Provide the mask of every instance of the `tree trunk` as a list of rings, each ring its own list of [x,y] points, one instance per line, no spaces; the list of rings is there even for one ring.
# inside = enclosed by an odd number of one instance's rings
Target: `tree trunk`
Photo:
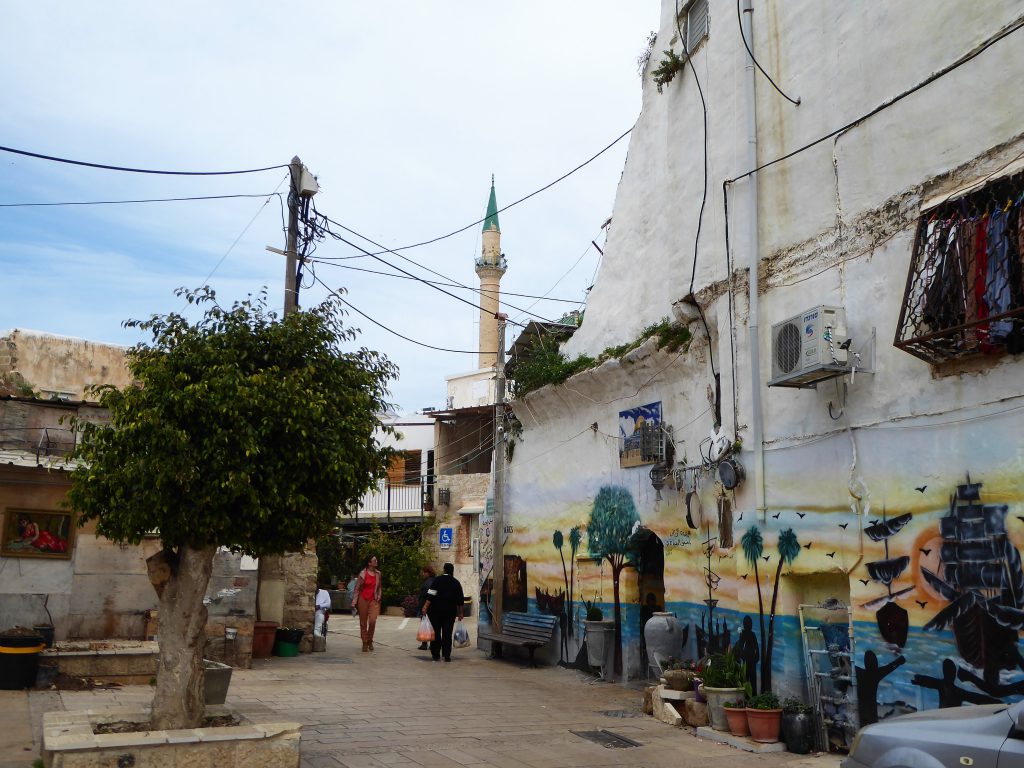
[[[569,620],[568,633],[570,637],[574,635],[574,627],[575,617],[573,596],[574,592],[574,568],[576,556],[575,549],[571,550],[570,573],[570,578],[568,588],[568,611]]]
[[[569,610],[570,606],[567,604],[569,588],[569,578],[564,559],[563,549],[559,546],[559,552],[563,568],[563,572],[565,584],[565,593],[563,596],[563,608],[562,612],[565,619],[564,625],[562,628],[562,648],[564,652],[563,658],[568,659],[568,639],[570,632],[569,628],[571,617]]]
[[[755,579],[758,595],[760,640],[761,652],[760,656],[761,660],[761,691],[764,692],[768,690],[765,685],[765,668],[766,644],[766,637],[764,619],[763,601],[758,568],[756,558],[753,563]]]
[[[177,562],[171,564],[170,574],[159,593],[159,669],[152,707],[152,728],[159,730],[194,728],[201,724],[204,712],[203,689],[204,682],[203,659],[207,613],[203,600],[212,572],[215,547],[195,549],[184,545],[178,554]],[[154,557],[169,558],[167,550]]]
[[[613,575],[614,617],[614,622],[615,626],[614,637],[615,646],[614,651],[614,672],[617,678],[621,678],[622,672],[622,639],[620,593],[619,586],[622,564],[612,561]]]
[[[774,642],[774,625],[779,587],[779,583],[784,562],[780,556],[780,560],[777,569],[770,610],[766,651],[762,656],[762,691],[765,692],[771,691],[771,682],[772,672],[771,668]]]

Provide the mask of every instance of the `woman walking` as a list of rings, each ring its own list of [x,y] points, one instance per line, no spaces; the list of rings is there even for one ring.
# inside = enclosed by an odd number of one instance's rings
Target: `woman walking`
[[[355,588],[363,652],[374,651],[373,639],[377,617],[380,612],[382,589],[382,580],[381,573],[378,568],[378,560],[376,556],[370,556],[366,566],[358,575]]]
[[[425,565],[420,572],[422,582],[419,594],[418,614],[423,616],[423,608],[429,597],[428,591],[435,577],[434,569],[429,565]],[[428,650],[428,643],[422,642],[417,649],[422,650]]]

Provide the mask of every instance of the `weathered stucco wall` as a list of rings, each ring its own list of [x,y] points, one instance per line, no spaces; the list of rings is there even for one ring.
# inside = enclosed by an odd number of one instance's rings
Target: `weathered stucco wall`
[[[708,618],[704,599],[716,599],[715,626],[704,626],[706,638],[727,628],[735,642],[743,614],[752,616],[755,634],[778,587],[772,682],[778,693],[802,693],[806,676],[796,615],[798,605],[833,597],[854,608],[855,667],[895,665],[878,678],[877,715],[949,704],[956,697],[936,692],[947,659],[968,697],[1017,698],[1024,692],[1018,626],[1004,616],[988,632],[999,650],[982,659],[959,626],[938,616],[963,591],[942,589],[928,574],[950,580],[950,500],[995,521],[987,540],[1001,547],[992,567],[1011,575],[1007,608],[1021,609],[1023,521],[1020,359],[1008,353],[963,374],[938,370],[892,346],[923,200],[994,173],[1024,154],[1023,32],[1017,32],[889,108],[844,132],[759,173],[757,207],[761,281],[759,327],[765,455],[765,510],[757,511],[753,481],[726,493],[707,468],[668,479],[659,499],[649,477],[650,465],[622,469],[618,457],[620,411],[660,402],[663,423],[673,427],[677,462],[700,468],[714,417],[712,370],[721,374],[721,412],[726,435],[743,440],[739,461],[753,468],[746,281],[750,254],[748,180],[728,185],[730,252],[726,254],[723,181],[746,172],[745,51],[736,38],[735,4],[710,0],[711,35],[693,53],[693,63],[659,94],[648,76],[675,38],[674,2],[662,2],[662,24],[644,85],[643,112],[632,135],[604,258],[581,328],[563,349],[568,355],[591,354],[632,339],[693,289],[705,312],[711,339],[698,321],[689,351],[667,354],[650,345],[514,404],[525,429],[509,471],[507,514],[513,528],[504,552],[525,558],[531,610],[551,609],[550,595],[573,592],[575,632],[563,654],[573,659],[580,640],[581,597],[613,607],[610,564],[571,558],[569,532],[581,530],[580,556],[589,552],[588,528],[602,489],[613,488],[622,513],[654,533],[664,557],[664,605],[697,627]],[[802,105],[791,106],[757,75],[758,163],[782,156],[862,116],[973,51],[1019,18],[1019,3],[994,1],[984,12],[951,1],[928,7],[906,0],[868,8],[814,3],[754,4],[754,48],[760,62]],[[877,331],[873,374],[856,373],[846,395],[831,382],[810,390],[771,389],[771,326],[817,304],[843,305],[856,350]],[[638,573],[627,566],[619,583],[626,672],[643,674]],[[708,194],[694,268],[694,243],[703,187],[704,135],[695,71],[708,106]],[[903,611],[910,632],[901,645],[884,636],[885,615]],[[748,560],[741,539],[753,530],[762,541],[758,558]],[[886,587],[875,563],[891,559],[903,566]],[[724,547],[721,520],[732,523],[735,545]],[[856,707],[846,706],[836,718],[856,721]],[[552,544],[555,531],[564,534],[561,552]],[[790,555],[781,571],[779,541]]]
[[[41,397],[58,396],[63,399],[80,400],[86,398],[86,388],[92,385],[110,384],[122,389],[133,381],[126,368],[124,347],[23,329],[14,329],[0,337],[0,377],[13,376],[28,385]]]

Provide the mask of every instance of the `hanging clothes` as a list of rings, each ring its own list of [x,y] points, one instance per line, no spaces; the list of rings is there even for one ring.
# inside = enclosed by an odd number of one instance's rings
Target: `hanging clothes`
[[[999,315],[1009,311],[1012,307],[1009,267],[1011,247],[1008,237],[1007,214],[998,209],[991,214],[988,224],[987,240],[988,254],[985,277],[985,291],[984,296],[989,316]],[[1009,318],[992,322],[989,329],[989,343],[994,344],[1004,344],[1013,328],[1013,322]]]
[[[964,306],[964,323],[971,324],[977,321],[978,317],[977,301],[973,288],[973,276],[975,272],[975,244],[977,223],[975,219],[969,218],[962,221],[959,230],[957,249],[960,267],[959,274],[963,290]],[[976,350],[978,346],[978,336],[974,327],[970,326],[964,330],[962,343],[964,351]]]
[[[974,251],[975,255],[975,272],[972,281],[978,319],[983,320],[989,316],[988,308],[985,296],[988,256],[987,243],[988,213],[977,219]],[[980,323],[975,327],[983,351],[990,351],[991,347],[988,343],[988,323]]]

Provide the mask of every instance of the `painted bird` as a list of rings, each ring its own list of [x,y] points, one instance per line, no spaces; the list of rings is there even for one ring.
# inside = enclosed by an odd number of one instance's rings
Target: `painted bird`
[[[929,548],[921,548],[918,550],[926,556],[930,555],[931,549]]]
[[[924,486],[914,487],[916,488],[914,489],[923,494],[925,491],[927,487],[927,485],[922,485]]]
[[[915,601],[922,609],[925,608],[928,603],[928,601],[919,601],[915,600]]]
[[[862,584],[866,586],[870,581],[870,579],[859,579],[859,580]]]
[[[780,512],[773,515],[771,516],[775,519],[779,519],[779,518],[781,514],[781,510]]]
[[[762,559],[766,562],[768,562],[770,559],[770,555],[767,555],[762,557]]]
[[[833,558],[834,559],[836,552],[834,551],[830,553],[826,553],[829,558]]]
[[[797,513],[800,519],[803,519],[806,515],[806,513],[802,513],[798,512]]]
[[[850,523],[841,523],[843,524],[838,524],[838,525],[841,529],[846,530],[849,524]]]
[[[807,544],[803,545],[805,549],[810,549],[813,542],[808,542]]]
[[[744,574],[740,577],[744,580],[745,580],[748,578],[749,574],[748,572],[748,574]]]

